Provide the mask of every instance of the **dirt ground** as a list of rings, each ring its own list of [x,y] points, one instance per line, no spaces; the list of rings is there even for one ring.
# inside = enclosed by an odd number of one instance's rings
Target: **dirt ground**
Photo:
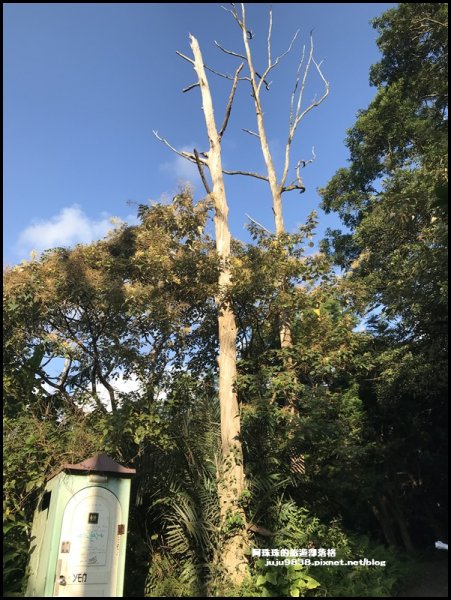
[[[418,563],[416,570],[417,575],[411,584],[407,584],[401,593],[398,594],[398,597],[448,597],[448,552],[443,551],[437,558]]]

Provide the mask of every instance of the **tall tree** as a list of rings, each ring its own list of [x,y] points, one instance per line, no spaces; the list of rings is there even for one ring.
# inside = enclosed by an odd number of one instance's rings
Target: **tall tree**
[[[216,249],[220,263],[218,281],[219,290],[216,300],[218,315],[218,332],[219,354],[218,358],[220,417],[222,451],[218,479],[218,492],[222,522],[223,536],[222,563],[227,574],[236,583],[240,583],[248,573],[246,556],[247,540],[244,511],[239,501],[245,488],[242,445],[240,432],[241,422],[236,387],[237,367],[236,349],[237,329],[235,316],[229,296],[231,281],[230,259],[231,255],[231,236],[228,221],[228,206],[223,176],[221,153],[221,141],[229,120],[241,65],[236,71],[223,123],[219,131],[216,124],[212,99],[203,59],[197,39],[190,34],[190,43],[194,59],[178,54],[193,66],[198,80],[192,87],[200,87],[202,106],[209,143],[209,150],[201,153],[202,159],[196,149],[193,154],[178,152],[189,160],[196,162],[207,193],[207,200],[214,208],[215,214],[214,219],[216,243]],[[211,189],[204,172],[204,166],[208,167],[212,183]]]
[[[296,178],[289,184],[287,180],[290,170],[292,146],[296,132],[301,122],[311,110],[320,105],[329,94],[329,84],[324,77],[321,68],[321,64],[315,61],[313,39],[310,34],[310,47],[306,59],[304,46],[300,62],[296,74],[294,86],[291,96],[288,131],[282,173],[278,176],[273,156],[270,149],[268,135],[265,123],[261,93],[263,89],[270,91],[269,75],[279,64],[282,58],[290,52],[300,30],[297,30],[286,51],[275,58],[272,54],[272,8],[269,12],[269,25],[267,39],[267,64],[261,74],[256,71],[255,60],[251,49],[253,34],[246,20],[245,4],[241,3],[241,15],[233,4],[231,10],[227,9],[232,15],[241,30],[244,54],[226,49],[216,42],[217,46],[225,53],[244,60],[248,68],[248,75],[243,77],[250,84],[257,124],[258,133],[245,129],[247,133],[258,138],[266,169],[265,175],[247,172],[239,173],[268,182],[271,191],[276,237],[281,239],[286,232],[283,215],[282,196],[285,192],[296,190],[303,194],[306,189],[300,173],[301,169],[314,160],[315,155],[312,149],[313,158],[306,160],[298,160],[295,168]],[[314,66],[324,86],[324,90],[320,97],[313,100],[310,104],[304,105],[304,94],[311,67]],[[292,316],[282,311],[278,316],[280,345],[283,350],[293,348],[292,327]],[[287,290],[289,282],[279,278],[278,286],[282,293]],[[285,360],[287,372],[293,373],[293,362],[288,356]],[[291,397],[290,410],[295,411],[295,398]]]

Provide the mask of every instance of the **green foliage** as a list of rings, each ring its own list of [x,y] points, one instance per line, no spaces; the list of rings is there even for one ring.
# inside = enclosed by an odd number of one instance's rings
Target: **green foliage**
[[[145,523],[146,531],[150,544],[149,569],[146,582],[146,596],[192,596],[205,595],[217,576],[215,558],[218,554],[220,545],[219,510],[216,485],[216,464],[219,440],[217,426],[218,404],[208,397],[198,398],[195,407],[188,409],[185,404],[184,414],[174,414],[170,429],[173,444],[170,450],[166,448],[148,447],[143,457],[138,483],[138,511],[141,523]],[[168,405],[168,410],[172,412],[172,406]]]
[[[317,588],[320,584],[314,579],[306,574],[302,566],[298,565],[284,567],[270,568],[272,567],[264,568],[265,560],[259,560],[257,566],[261,569],[262,574],[258,576],[255,582],[256,588],[260,590],[259,596],[266,597],[295,597],[306,596],[305,592]]]
[[[387,562],[385,567],[352,565],[346,566],[334,566],[284,565],[276,566],[266,565],[266,559],[254,559],[252,566],[252,579],[246,582],[239,591],[239,595],[252,597],[265,596],[288,597],[292,596],[353,597],[392,596],[394,591],[410,572],[410,563],[404,559],[393,549],[389,549],[370,541],[366,536],[358,536],[346,533],[337,521],[325,525],[316,517],[311,516],[305,508],[300,508],[295,502],[279,497],[268,513],[273,531],[278,531],[268,547],[268,542],[256,543],[254,547],[277,548],[314,548],[335,549],[336,557],[332,560],[357,561],[364,558]],[[285,561],[281,558],[268,560]]]
[[[30,527],[29,522],[24,515],[19,513],[13,514],[9,513],[3,520],[3,579],[4,593],[11,596],[20,595],[24,593],[25,585],[26,581],[24,576],[29,556],[29,539]]]
[[[245,525],[242,514],[238,512],[233,512],[229,509],[224,521],[221,527],[221,532],[225,538],[230,536],[236,534],[236,532],[242,529]]]
[[[448,320],[447,265],[447,208],[443,200],[448,186],[447,163],[448,108],[447,83],[448,44],[447,39],[447,4],[402,3],[374,20],[374,26],[379,32],[378,44],[382,54],[381,60],[371,68],[371,82],[378,87],[376,96],[367,109],[361,111],[355,124],[348,132],[347,144],[350,151],[350,166],[337,172],[322,192],[324,209],[337,211],[348,231],[332,231],[323,246],[345,271],[344,281],[352,303],[366,318],[375,340],[368,348],[371,354],[369,376],[358,378],[366,419],[364,438],[368,453],[363,459],[367,474],[365,484],[368,498],[390,544],[402,544],[411,551],[415,541],[423,545],[443,530],[444,516],[439,507],[446,504],[445,478],[441,467],[446,453],[447,389],[447,324]]]
[[[46,478],[63,462],[76,463],[99,450],[98,442],[91,427],[89,416],[82,419],[68,415],[61,422],[39,416],[39,403],[31,410],[25,411],[12,418],[5,417],[3,421],[3,448],[4,452],[3,469],[4,485],[3,508],[3,548],[4,592],[16,595],[24,592],[26,566],[28,562],[32,516],[39,494],[43,487]]]

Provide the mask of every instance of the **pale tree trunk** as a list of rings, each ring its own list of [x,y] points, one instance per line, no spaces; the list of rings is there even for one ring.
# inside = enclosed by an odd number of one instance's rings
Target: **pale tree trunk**
[[[276,237],[279,237],[285,234],[285,230],[282,206],[282,190],[278,181],[271,153],[264,123],[263,111],[260,103],[259,94],[259,89],[257,83],[247,36],[246,30],[243,30],[243,34],[253,93],[259,138],[262,152],[266,167],[268,180],[272,196],[272,205],[275,223]],[[281,349],[289,349],[293,347],[292,334],[289,315],[282,311],[278,314],[279,324],[279,337]],[[284,360],[284,368],[287,373],[291,375],[293,383],[295,379],[292,357],[286,357]],[[296,414],[297,410],[295,406],[296,399],[291,393],[287,399],[287,407],[291,414]],[[282,280],[277,283],[278,288],[282,291],[285,287],[285,281]]]
[[[266,167],[268,180],[272,196],[273,211],[276,231],[276,236],[279,237],[285,233],[282,205],[282,190],[277,180],[277,176],[269,146],[264,121],[263,112],[259,96],[260,90],[256,80],[256,76],[249,45],[249,41],[247,37],[247,31],[243,27],[243,36],[249,68],[252,89],[252,93],[254,100],[258,131],[261,148]],[[279,332],[281,347],[286,348],[292,347],[292,338],[290,325],[288,320],[285,315],[280,315],[280,332]],[[283,281],[279,284],[283,287]]]
[[[282,236],[285,232],[282,205],[282,186],[278,183],[277,176],[269,146],[264,120],[263,111],[260,100],[260,94],[261,86],[257,80],[256,72],[253,63],[253,59],[249,44],[248,31],[245,24],[245,18],[244,5],[242,5],[242,28],[243,40],[248,64],[255,109],[260,144],[266,168],[268,181],[272,196],[272,201],[276,235],[278,237]],[[279,333],[281,348],[291,348],[293,345],[290,323],[288,316],[284,314],[280,314]],[[292,362],[289,358],[285,362],[286,370],[292,372]],[[284,287],[284,282],[280,282],[278,287]],[[264,83],[264,76],[259,82]]]
[[[242,5],[242,27],[243,40],[248,64],[252,90],[252,94],[254,101],[258,132],[261,148],[266,168],[267,176],[272,196],[272,205],[275,224],[276,236],[279,237],[285,233],[282,205],[282,186],[278,183],[277,176],[269,146],[264,120],[263,110],[260,101],[260,95],[261,85],[258,84],[249,43],[248,32],[245,26],[245,20],[244,5]],[[289,315],[282,311],[279,315],[279,336],[281,349],[289,349],[293,347],[292,334]],[[287,356],[284,360],[284,370],[291,375],[294,384],[295,377],[292,358]],[[287,399],[287,408],[293,414],[297,414],[296,403],[296,398],[290,393]],[[285,281],[279,281],[277,284],[280,290],[285,287]],[[264,79],[259,80],[263,83]]]
[[[280,185],[277,180],[277,176],[269,146],[264,122],[264,118],[259,96],[260,91],[257,82],[248,40],[247,37],[247,32],[243,27],[243,36],[249,68],[252,89],[252,93],[254,100],[258,131],[262,153],[266,167],[267,176],[272,196],[272,205],[275,223],[276,237],[282,236],[285,232],[282,205],[282,190]],[[280,345],[282,349],[288,349],[293,347],[292,335],[289,315],[283,312],[278,315],[279,319],[279,333]],[[287,373],[291,374],[294,382],[293,360],[289,357],[284,359],[284,367]],[[291,394],[287,401],[289,410],[293,415],[296,411],[295,406],[296,399]],[[276,282],[280,290],[285,287],[285,281]]]
[[[218,484],[221,518],[224,535],[221,559],[226,572],[233,582],[237,584],[241,583],[248,573],[248,565],[245,553],[248,543],[243,509],[237,503],[244,489],[244,474],[242,446],[240,436],[240,415],[236,389],[236,348],[237,330],[234,312],[227,297],[231,281],[231,274],[229,265],[231,237],[228,222],[228,208],[223,178],[220,141],[221,137],[216,126],[212,100],[201,53],[197,40],[190,36],[192,50],[194,57],[194,68],[198,76],[206,125],[210,145],[206,161],[212,180],[212,190],[211,195],[215,210],[214,225],[215,223],[216,247],[221,263],[219,278],[220,297],[217,298],[218,312],[219,356],[219,397],[221,416],[221,434],[222,450],[221,471]]]
[[[254,71],[252,64],[252,58],[249,51],[248,59],[252,83],[255,90],[254,96],[258,130],[260,139],[261,148],[267,171],[267,175],[271,191],[273,202],[273,210],[276,232],[276,236],[279,237],[285,234],[285,230],[282,206],[282,192],[280,186],[277,181],[277,177],[269,147],[264,122],[263,113],[257,93]],[[281,348],[290,348],[293,346],[291,329],[288,316],[284,314],[280,314],[279,333]],[[292,362],[289,358],[286,362],[287,371],[292,369]],[[284,287],[284,283],[282,280],[279,284],[280,289]]]

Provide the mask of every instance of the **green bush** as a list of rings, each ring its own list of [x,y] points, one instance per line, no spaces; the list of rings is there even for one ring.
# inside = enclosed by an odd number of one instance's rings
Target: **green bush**
[[[294,501],[279,498],[269,510],[268,517],[272,520],[271,527],[275,534],[272,538],[256,538],[253,548],[275,548],[280,549],[313,548],[334,549],[336,554],[334,558],[324,556],[323,560],[332,560],[357,561],[364,558],[385,561],[386,566],[327,566],[293,565],[267,566],[265,558],[251,559],[251,578],[240,587],[237,595],[246,597],[296,597],[300,596],[335,597],[390,597],[409,572],[410,562],[393,549],[376,544],[364,536],[358,536],[345,532],[337,520],[327,525],[312,515],[304,508],[297,506]],[[283,562],[283,558],[269,558],[278,561]],[[312,562],[317,558],[310,557]]]

